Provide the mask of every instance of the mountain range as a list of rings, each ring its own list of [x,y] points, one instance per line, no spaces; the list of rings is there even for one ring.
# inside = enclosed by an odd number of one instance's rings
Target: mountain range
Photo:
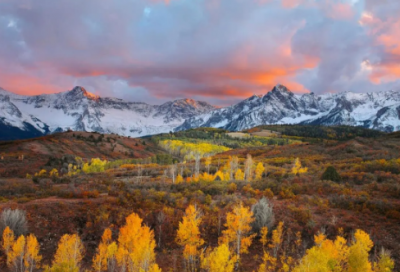
[[[6,140],[28,138],[69,130],[78,131],[96,131],[102,133],[113,133],[125,136],[136,137],[200,127],[216,127],[236,131],[267,124],[293,124],[342,125],[359,126],[389,132],[400,130],[400,91],[392,91],[369,93],[359,93],[345,92],[341,93],[317,95],[313,93],[301,94],[295,94],[282,85],[277,85],[269,92],[264,95],[255,95],[229,107],[217,108],[205,102],[188,99],[183,99],[167,102],[161,105],[151,105],[139,102],[129,102],[115,98],[105,98],[97,96],[88,92],[82,87],[77,86],[70,91],[53,94],[30,96],[19,95],[0,89],[0,140]]]

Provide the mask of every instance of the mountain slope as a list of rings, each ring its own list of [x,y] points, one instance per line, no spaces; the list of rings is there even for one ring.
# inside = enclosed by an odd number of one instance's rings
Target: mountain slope
[[[201,114],[207,113],[215,108],[207,103],[186,99],[178,100],[159,105],[150,105],[145,103],[129,102],[114,98],[104,98],[93,95],[81,87],[76,87],[70,91],[56,94],[32,96],[22,96],[0,90],[0,126],[8,129],[11,133],[1,134],[0,140],[5,140],[34,137],[51,133],[70,130],[79,131],[94,131],[104,133],[115,133],[121,135],[134,137],[167,132],[182,124],[185,119]]]
[[[347,92],[335,94],[327,94],[318,96],[312,93],[308,94],[298,95],[291,92],[285,87],[281,85],[277,85],[274,89],[263,96],[253,96],[239,103],[226,108],[218,109],[208,113],[187,119],[184,123],[176,129],[178,131],[198,127],[215,127],[233,130],[242,130],[261,125],[272,124],[303,124],[326,125],[338,125],[361,126],[367,128],[380,130],[388,132],[400,130],[400,92],[391,91],[378,93],[355,93]]]

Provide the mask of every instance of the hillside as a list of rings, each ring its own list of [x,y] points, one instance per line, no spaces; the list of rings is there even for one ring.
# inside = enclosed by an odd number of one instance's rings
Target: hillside
[[[7,157],[0,163],[0,172],[9,175],[0,179],[0,211],[9,207],[26,210],[29,229],[39,240],[44,264],[50,264],[59,240],[65,233],[77,233],[82,240],[85,250],[82,268],[91,269],[92,261],[104,230],[109,227],[115,242],[128,215],[136,213],[154,233],[156,261],[163,271],[185,271],[183,248],[177,242],[178,229],[188,207],[194,205],[201,210],[200,237],[205,242],[197,249],[216,248],[228,227],[228,214],[240,203],[253,214],[251,207],[265,198],[274,216],[268,215],[267,245],[263,245],[260,230],[250,226],[251,243],[247,253],[243,253],[239,271],[256,271],[263,265],[263,251],[273,256],[275,251],[277,260],[272,271],[278,271],[288,264],[290,272],[304,260],[307,250],[316,245],[315,236],[323,231],[327,243],[339,236],[351,247],[356,230],[363,230],[373,244],[367,252],[371,265],[378,261],[382,247],[390,251],[397,268],[400,267],[400,201],[400,138],[397,133],[386,134],[358,128],[344,127],[329,128],[316,126],[269,126],[256,128],[233,135],[227,130],[211,128],[201,128],[137,139],[126,138],[114,135],[69,132],[23,141],[1,142],[0,153],[24,156],[24,162]],[[66,173],[62,173],[62,164],[47,164],[66,155],[71,165]],[[34,169],[47,169],[47,173],[21,179],[24,172]],[[273,237],[281,227],[282,236],[278,247],[273,242]],[[250,134],[265,130],[278,132],[263,136]],[[52,176],[49,171],[54,168],[58,170],[58,176]],[[81,156],[86,163],[82,164],[74,156]],[[98,156],[100,161],[88,161]]]
[[[9,177],[16,176],[23,177],[28,173],[32,174],[45,167],[48,169],[56,168],[64,172],[68,164],[75,161],[75,157],[80,157],[87,161],[93,158],[100,158],[108,160],[125,159],[140,159],[149,158],[158,154],[165,153],[152,142],[147,139],[143,139],[129,138],[116,135],[85,132],[63,132],[32,139],[0,142],[0,177]]]

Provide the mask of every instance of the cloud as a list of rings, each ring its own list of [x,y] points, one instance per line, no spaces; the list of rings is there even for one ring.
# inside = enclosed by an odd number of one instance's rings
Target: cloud
[[[0,86],[11,91],[28,94],[64,91],[79,83],[92,92],[105,96],[116,96],[124,99],[157,103],[172,99],[187,97],[205,100],[215,104],[225,105],[252,95],[266,93],[277,83],[286,84],[295,92],[373,91],[398,85],[400,49],[398,36],[400,25],[396,15],[400,6],[393,1],[343,0],[334,1],[300,0],[169,0],[120,0],[116,1],[100,0],[87,0],[81,3],[67,0],[0,0],[0,70]]]

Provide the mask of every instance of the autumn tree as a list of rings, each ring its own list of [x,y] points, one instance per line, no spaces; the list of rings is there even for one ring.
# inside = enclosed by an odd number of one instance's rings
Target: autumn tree
[[[133,213],[126,218],[126,224],[122,227],[120,229],[118,240],[118,250],[116,256],[118,264],[123,271],[132,272],[140,272],[159,271],[158,265],[155,262],[155,254],[154,250],[156,245],[153,231],[149,227],[142,225],[142,219],[135,213]]]
[[[171,165],[170,165],[169,169],[170,175],[171,173],[172,183],[175,184],[175,181],[177,169],[177,165],[175,164]]]
[[[249,154],[247,154],[247,157],[245,163],[245,172],[244,170],[245,180],[247,181],[251,181],[252,177],[252,170],[254,162],[251,155]]]
[[[292,173],[295,175],[297,175],[305,173],[308,171],[308,168],[305,167],[304,169],[302,166],[299,158],[296,158],[294,164],[294,166],[292,168]]]
[[[205,161],[205,165],[207,169],[207,173],[209,174],[210,172],[211,158],[212,157],[207,157]]]
[[[52,263],[52,267],[45,270],[45,271],[56,272],[62,271],[63,272],[78,272],[80,269],[80,263],[83,257],[84,252],[84,248],[80,238],[77,234],[70,235],[65,233],[61,238],[58,244],[58,247]]]
[[[39,268],[42,257],[39,253],[40,249],[40,246],[37,239],[34,235],[30,234],[31,235],[27,236],[26,243],[24,260],[24,264],[26,269],[26,271],[32,272],[35,268]]]
[[[255,178],[256,180],[260,180],[261,179],[263,174],[265,170],[265,168],[261,162],[259,162],[256,167],[255,172]]]
[[[176,184],[179,184],[183,182],[183,178],[179,173],[176,178]]]
[[[394,262],[391,258],[390,256],[390,252],[382,248],[378,259],[378,262],[374,264],[374,272],[392,272],[394,268]]]
[[[204,244],[204,240],[200,236],[200,231],[199,227],[201,222],[201,213],[196,206],[190,204],[185,211],[185,214],[182,220],[179,224],[179,228],[177,233],[177,237],[176,239],[178,244],[184,247],[183,253],[186,263],[187,271],[197,271],[199,253],[198,248]]]
[[[225,167],[229,174],[229,180],[233,180],[234,179],[234,175],[238,169],[239,161],[237,156],[232,156],[234,157],[229,157],[229,158]]]
[[[295,267],[294,272],[303,272],[307,271],[311,272],[328,271],[346,271],[346,266],[349,250],[349,249],[344,238],[340,236],[337,237],[335,241],[327,239],[325,235],[321,233],[314,236],[315,246],[307,250],[306,254],[301,260],[299,265]]]
[[[283,240],[283,222],[279,222],[278,227],[274,230],[272,232],[272,242],[270,246],[273,250],[273,254],[275,258],[276,258],[281,245]]]
[[[7,256],[7,258],[10,262],[8,265],[16,271],[25,271],[24,257],[25,253],[25,247],[26,241],[25,237],[22,235],[18,237],[18,238],[12,246],[11,250],[9,252],[9,256]]]
[[[251,227],[251,223],[254,221],[253,214],[248,207],[244,207],[241,202],[234,206],[232,211],[227,214],[225,227],[228,228],[223,231],[223,235],[221,241],[223,243],[229,244],[235,252],[236,258],[236,269],[238,268],[240,260],[241,253],[247,253],[249,245],[250,246],[255,235],[250,235]]]
[[[161,248],[162,230],[163,225],[165,222],[167,217],[163,211],[161,211],[157,214],[156,219],[156,220],[158,227],[159,231],[158,232],[158,247]]]
[[[114,271],[110,269],[115,268],[115,259],[116,255],[117,247],[116,243],[112,241],[112,233],[111,231],[108,227],[104,232],[102,236],[102,239],[97,250],[96,254],[93,259],[93,268],[94,270],[99,272],[104,271]]]
[[[208,272],[231,272],[234,270],[235,258],[233,258],[228,246],[225,244],[221,244],[210,252],[207,253],[205,257],[202,257],[201,265],[202,269],[203,269]]]
[[[202,154],[199,150],[195,150],[197,151],[194,151],[194,156],[193,154],[195,161],[195,178],[197,179],[199,177],[200,171],[200,160],[202,156]]]
[[[7,264],[9,265],[11,262],[10,253],[15,240],[14,232],[7,226],[4,230],[3,233],[2,238],[2,247],[6,256],[7,256]]]
[[[261,228],[260,233],[260,242],[262,243],[263,247],[263,251],[265,251],[265,246],[267,245],[268,239],[267,237],[268,233],[268,228],[264,226],[264,227]]]
[[[240,169],[238,169],[235,174],[235,180],[244,180],[245,175],[244,174],[242,170]]]
[[[369,256],[369,252],[373,246],[373,243],[370,238],[368,234],[361,230],[356,230],[351,246],[349,247],[348,266],[349,267],[348,272],[367,272],[372,271],[371,263],[370,263],[368,258]]]

